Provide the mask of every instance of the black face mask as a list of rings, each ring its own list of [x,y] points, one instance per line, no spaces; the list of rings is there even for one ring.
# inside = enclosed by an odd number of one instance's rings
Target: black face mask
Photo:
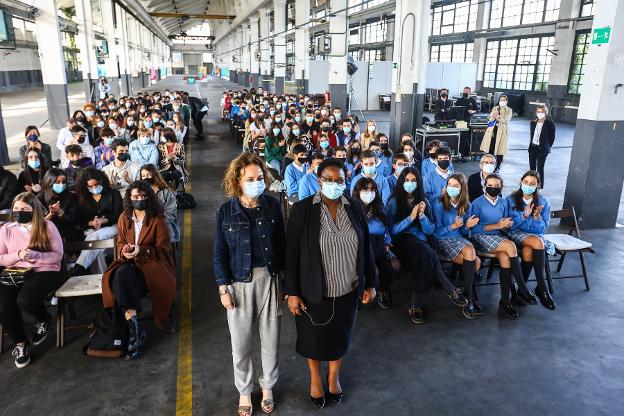
[[[130,156],[129,153],[121,153],[117,155],[117,159],[120,161],[124,162],[128,161]]]
[[[359,155],[361,151],[362,150],[358,147],[352,147],[351,149],[351,153],[354,155]]]
[[[436,157],[436,152],[429,152],[429,154],[430,158],[435,159]]]
[[[490,196],[494,198],[500,195],[502,191],[502,188],[492,187],[486,187],[486,193]]]
[[[383,150],[387,150],[389,146],[388,145],[387,143],[381,143],[380,146]]]
[[[23,224],[31,222],[33,217],[33,212],[21,211],[17,211],[13,212],[13,219],[17,222],[21,224]]]
[[[86,137],[82,136],[80,137],[79,137],[77,141],[81,144],[85,142],[85,138]]]
[[[468,98],[469,93],[468,95],[468,93],[463,93],[462,96],[464,98]]]
[[[154,178],[146,178],[144,179],[143,180],[143,181],[151,185],[155,184],[154,183]]]
[[[131,200],[131,204],[132,208],[136,210],[143,211],[146,209],[147,205],[147,199],[143,199],[141,200]]]
[[[325,132],[329,131],[329,127],[325,126],[320,129],[324,132]]]
[[[438,162],[438,166],[442,169],[448,169],[448,168],[450,165],[450,160],[439,160]]]
[[[80,166],[80,161],[71,161],[71,163],[72,167],[77,168]]]
[[[302,164],[306,163],[308,162],[308,158],[306,157],[302,158],[298,158],[299,163]]]
[[[444,99],[448,97],[447,96],[446,94],[441,94],[440,97]]]

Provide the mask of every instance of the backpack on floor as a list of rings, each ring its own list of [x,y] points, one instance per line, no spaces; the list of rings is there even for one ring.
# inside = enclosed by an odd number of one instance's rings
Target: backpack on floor
[[[89,342],[83,348],[83,353],[88,356],[103,358],[118,358],[122,357],[126,354],[129,335],[128,325],[122,311],[116,308],[103,308],[98,314],[95,320],[93,332],[91,333]]]
[[[177,205],[178,209],[192,209],[196,207],[197,205],[195,200],[192,194],[184,192],[178,192],[177,197]]]

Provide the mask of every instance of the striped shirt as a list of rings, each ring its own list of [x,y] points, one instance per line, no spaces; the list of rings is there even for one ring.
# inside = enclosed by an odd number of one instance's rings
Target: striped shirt
[[[350,293],[357,287],[358,281],[357,269],[358,239],[357,234],[343,206],[349,204],[348,200],[341,195],[341,203],[338,207],[335,222],[333,219],[328,208],[323,202],[319,192],[314,196],[313,203],[321,203],[320,230],[320,244],[321,258],[326,283],[324,293],[324,297],[339,297]]]

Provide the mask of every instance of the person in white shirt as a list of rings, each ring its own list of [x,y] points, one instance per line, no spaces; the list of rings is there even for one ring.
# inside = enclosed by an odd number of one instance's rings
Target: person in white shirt
[[[118,139],[112,143],[114,159],[112,162],[100,169],[105,173],[109,180],[112,188],[117,190],[123,195],[130,184],[134,181],[140,179],[140,165],[137,163],[130,160],[129,145],[127,141]]]
[[[83,127],[79,125],[75,125],[71,130],[72,138],[68,145],[75,144],[79,145],[82,149],[82,157],[91,159],[93,165],[95,165],[95,152],[93,146],[89,143],[88,138],[88,134],[87,130]],[[61,168],[67,168],[69,165],[69,161],[66,154],[64,149],[62,155]]]
[[[63,159],[65,151],[67,145],[71,144],[72,140],[72,134],[71,130],[77,123],[75,119],[71,117],[69,117],[66,122],[66,127],[59,130],[59,132],[56,145],[57,149],[61,152],[61,158]]]

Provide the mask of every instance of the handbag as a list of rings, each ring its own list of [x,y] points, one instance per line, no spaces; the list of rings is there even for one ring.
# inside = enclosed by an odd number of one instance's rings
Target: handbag
[[[4,269],[0,274],[0,283],[7,286],[21,287],[24,283],[33,273],[33,269],[26,267],[10,267]]]

